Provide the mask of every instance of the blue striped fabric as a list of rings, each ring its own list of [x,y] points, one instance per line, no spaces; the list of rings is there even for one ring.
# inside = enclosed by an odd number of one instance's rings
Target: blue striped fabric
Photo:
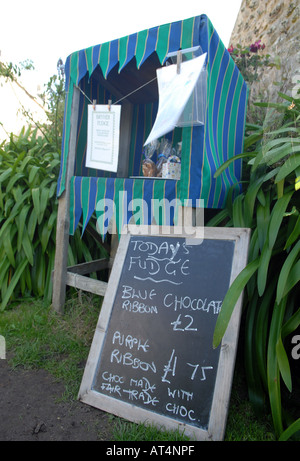
[[[163,198],[170,202],[177,196],[177,191],[178,181],[162,180],[158,181],[154,179],[106,178],[84,177],[75,176],[71,178],[70,197],[70,234],[73,235],[81,218],[83,225],[82,234],[94,212],[96,216],[100,234],[105,238],[110,220],[114,217],[116,221],[117,229],[118,233],[120,233],[124,225],[129,223],[130,219],[133,215],[138,220],[137,224],[146,224],[151,223],[154,217],[158,224],[167,225],[173,225],[176,209],[176,203],[173,202],[170,211],[162,199]]]
[[[177,187],[168,186],[168,198],[172,189],[173,197],[179,198],[183,204],[188,198],[196,206],[196,200],[203,199],[205,208],[222,208],[225,204],[229,189],[234,188],[234,195],[240,191],[242,161],[238,160],[232,163],[219,178],[214,178],[215,171],[225,161],[243,151],[244,133],[247,99],[247,87],[241,75],[207,16],[203,15],[156,27],[73,53],[66,60],[66,98],[60,175],[58,179],[57,196],[61,195],[65,188],[66,167],[68,154],[72,97],[74,85],[79,86],[91,100],[96,99],[99,104],[106,104],[109,99],[116,100],[115,96],[102,87],[94,77],[95,70],[100,67],[103,76],[107,79],[116,65],[119,75],[135,58],[137,73],[155,51],[162,66],[168,53],[200,44],[203,52],[207,52],[207,69],[208,75],[206,121],[204,126],[196,126],[177,129],[170,135],[174,142],[182,141],[182,169],[180,181],[175,182]],[[87,111],[88,99],[81,93],[74,177],[79,179],[72,179],[72,232],[79,215],[86,221],[91,217],[95,197],[101,196],[104,187],[108,195],[122,187],[132,188],[140,193],[142,198],[156,193],[155,180],[144,180],[142,188],[139,180],[120,180],[115,174],[85,168],[85,162],[87,135]],[[134,104],[129,164],[129,175],[141,175],[143,144],[154,122],[157,110],[158,101]],[[79,182],[84,189],[84,201],[79,193]],[[167,190],[159,188],[161,194],[165,194]],[[95,196],[95,186],[98,190]]]

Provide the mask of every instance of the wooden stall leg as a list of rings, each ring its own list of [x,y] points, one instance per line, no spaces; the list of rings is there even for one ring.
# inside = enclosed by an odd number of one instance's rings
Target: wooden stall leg
[[[56,247],[53,281],[52,307],[58,312],[63,314],[66,292],[67,263],[68,253],[69,236],[70,214],[69,210],[70,200],[70,181],[74,173],[78,117],[79,103],[79,90],[74,86],[73,90],[72,109],[69,145],[69,150],[67,162],[66,183],[66,188],[59,200],[57,222]]]
[[[56,247],[53,279],[53,283],[52,306],[57,312],[62,313],[66,294],[66,281],[67,261],[68,255],[69,233],[68,225],[69,221],[66,217],[66,214],[69,210],[67,197],[64,191],[65,195],[59,199],[58,204],[57,226],[56,235]]]

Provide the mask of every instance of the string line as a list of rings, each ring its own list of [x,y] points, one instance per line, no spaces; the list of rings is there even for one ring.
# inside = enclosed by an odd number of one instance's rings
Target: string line
[[[121,98],[112,104],[113,105],[117,104],[123,100],[127,98],[144,87],[151,83],[157,79],[157,77],[154,77],[154,78],[147,82],[131,92]],[[84,95],[91,104],[93,104],[93,102],[84,92],[80,87],[76,85],[76,88],[78,88],[80,92]]]

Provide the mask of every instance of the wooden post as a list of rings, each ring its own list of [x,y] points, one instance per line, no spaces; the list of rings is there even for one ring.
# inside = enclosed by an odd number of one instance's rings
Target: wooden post
[[[65,190],[58,201],[57,229],[56,234],[56,248],[53,279],[53,287],[52,304],[54,309],[59,313],[63,313],[66,293],[67,269],[68,248],[69,240],[69,233],[70,217],[69,213],[70,195],[70,182],[71,178],[74,174],[74,170],[76,150],[77,128],[78,123],[79,101],[79,89],[74,86],[71,112],[69,150],[67,161],[66,182]]]

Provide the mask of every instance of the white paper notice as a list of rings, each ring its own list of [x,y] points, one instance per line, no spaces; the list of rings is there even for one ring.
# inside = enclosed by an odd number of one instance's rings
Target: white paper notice
[[[113,105],[108,108],[108,105],[88,105],[88,135],[87,144],[86,167],[104,170],[113,172],[117,172],[118,163],[119,147],[120,123],[121,109],[121,105]]]
[[[153,127],[144,145],[166,134],[175,128],[188,100],[191,95],[199,77],[205,61],[206,53],[200,56],[185,62],[181,63],[180,73],[177,75],[177,65],[170,65],[156,70],[157,74],[159,97],[159,103],[157,116]]]

